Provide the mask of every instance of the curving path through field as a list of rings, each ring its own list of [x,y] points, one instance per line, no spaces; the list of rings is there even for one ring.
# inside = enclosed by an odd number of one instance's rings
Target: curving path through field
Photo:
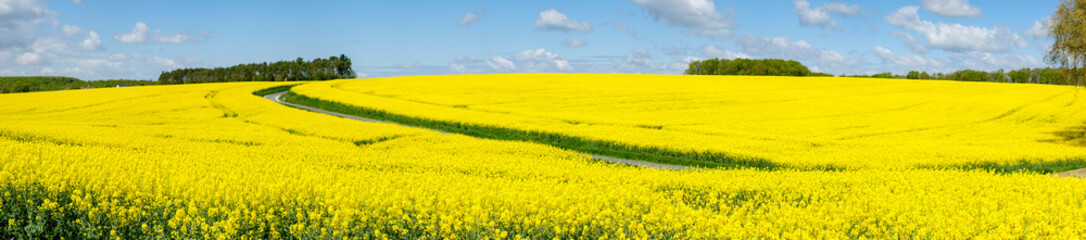
[[[1057,177],[1069,177],[1082,178],[1086,178],[1086,168],[1081,168],[1083,169],[1079,169],[1061,172],[1051,174],[1052,176]]]
[[[287,91],[286,91],[269,94],[262,97],[284,105],[312,112],[326,114],[344,118],[377,123],[394,124],[402,126],[429,130],[445,134],[450,134],[448,133],[432,129],[413,126],[367,118],[360,117],[311,107],[282,101],[281,96],[287,93]],[[625,164],[652,168],[670,170],[683,170],[689,168],[684,166],[672,165],[616,158],[596,155],[590,155],[594,159],[601,160],[609,162]]]

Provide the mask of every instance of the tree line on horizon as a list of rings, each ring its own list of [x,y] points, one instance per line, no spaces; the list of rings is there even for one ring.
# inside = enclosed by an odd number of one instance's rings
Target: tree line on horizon
[[[729,59],[724,59],[715,58],[690,62],[688,68],[684,73],[688,75],[738,75],[761,76],[833,76],[828,74],[812,72],[805,66],[797,61],[792,60],[772,59],[747,59],[743,58]]]
[[[882,78],[917,79],[989,82],[1028,83],[1066,85],[1075,85],[1075,81],[1069,79],[1062,69],[1047,67],[1045,68],[1024,68],[1008,71],[1002,69],[989,72],[969,69],[956,71],[948,73],[930,73],[913,70],[904,75],[899,75],[888,72],[866,75],[841,75],[838,77]],[[722,59],[715,58],[691,62],[684,74],[691,75],[736,75],[759,76],[834,76],[829,74],[811,71],[805,66],[795,60],[769,59]]]
[[[304,81],[355,78],[357,73],[351,68],[352,62],[345,54],[338,56],[331,56],[327,58],[316,58],[310,61],[306,61],[300,57],[293,61],[285,61],[242,64],[229,67],[205,68],[183,68],[161,73],[157,83],[164,85],[178,84],[224,82],[261,81]]]
[[[9,77],[0,77],[0,93],[12,93],[61,90],[75,89],[98,88],[125,86],[133,86],[156,85],[157,82],[149,80],[138,80],[120,79],[100,80],[88,81],[82,80],[72,77],[50,76],[11,76]]]
[[[1075,85],[1076,83],[1068,78],[1064,71],[1057,68],[1046,67],[1044,68],[1024,68],[1008,71],[1001,69],[989,72],[969,69],[956,71],[948,73],[930,73],[913,70],[904,75],[899,75],[887,72],[869,75],[839,75],[842,77],[860,77],[883,78],[911,79],[928,80],[945,80],[962,81],[985,82],[1022,83],[1050,84],[1055,85]]]

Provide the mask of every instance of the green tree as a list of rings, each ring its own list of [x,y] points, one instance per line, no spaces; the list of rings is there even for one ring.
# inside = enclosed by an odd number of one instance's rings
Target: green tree
[[[1069,83],[1077,85],[1083,85],[1083,69],[1086,68],[1086,0],[1064,0],[1058,7],[1055,13],[1051,16],[1047,30],[1049,31],[1048,36],[1054,40],[1045,59],[1049,62],[1060,66],[1067,77],[1066,79]]]
[[[27,83],[20,81],[18,81],[11,85],[11,86],[8,90],[8,92],[13,93],[29,92],[31,91],[31,87]]]
[[[920,73],[917,71],[913,70],[913,71],[908,72],[906,76],[906,79],[920,79]]]

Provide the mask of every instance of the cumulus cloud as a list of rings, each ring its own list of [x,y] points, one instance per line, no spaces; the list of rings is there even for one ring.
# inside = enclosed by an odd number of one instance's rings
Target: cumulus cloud
[[[474,23],[479,17],[480,16],[474,13],[466,13],[461,20],[457,22],[457,25],[470,25]]]
[[[860,9],[858,5],[854,4],[850,5],[843,3],[827,3],[815,8],[810,8],[810,3],[805,0],[797,0],[793,2],[794,4],[794,12],[798,15],[801,26],[816,26],[824,28],[832,28],[837,26],[837,22],[830,17],[831,14],[836,14],[842,16],[851,16],[859,13]]]
[[[100,37],[97,32],[93,31],[89,31],[86,39],[81,42],[80,47],[87,50],[99,50],[103,49],[102,43]]]
[[[492,70],[499,71],[515,71],[517,68],[515,64],[511,61],[507,59],[500,56],[491,56],[491,59],[484,61]]]
[[[485,9],[481,4],[476,12],[468,13],[466,13],[457,24],[459,26],[470,26],[484,14],[485,14]]]
[[[567,32],[571,31],[584,32],[588,32],[592,29],[589,23],[582,21],[578,21],[570,19],[564,14],[559,12],[555,9],[551,9],[549,10],[541,11],[538,18],[535,23],[535,27],[537,31],[560,31]]]
[[[457,56],[455,59],[456,62],[464,62],[468,63],[473,62],[478,62],[482,61],[479,59],[474,55],[460,55],[462,56]]]
[[[15,59],[17,63],[25,65],[45,65],[51,63],[50,59],[54,58],[59,53],[67,52],[67,44],[62,39],[54,38],[38,38],[30,45],[29,50]]]
[[[549,52],[542,48],[532,50],[527,50],[514,54],[512,58],[520,62],[522,67],[523,65],[525,70],[534,72],[543,71],[572,71],[573,69],[568,60],[561,57],[556,54]]]
[[[982,11],[978,8],[969,4],[969,0],[923,0],[921,3],[925,10],[929,11],[937,15],[945,17],[960,17],[973,18],[982,16]]]
[[[761,37],[750,34],[735,38],[743,53],[755,56],[773,58],[805,60],[812,61],[817,65],[828,66],[854,65],[858,63],[856,60],[846,58],[838,52],[831,50],[819,49],[802,40],[794,41],[786,37]]]
[[[656,73],[675,74],[680,73],[688,67],[689,62],[698,60],[698,58],[689,56],[677,61],[670,62],[657,62],[653,60],[653,56],[648,50],[639,48],[633,50],[628,53],[623,61],[617,65],[617,72],[638,73]]]
[[[703,49],[702,54],[707,57],[712,58],[729,59],[744,58],[749,59],[752,57],[746,53],[738,52],[733,52],[729,50],[726,50],[716,46],[708,46]]]
[[[527,50],[504,56],[500,55],[493,55],[488,59],[481,61],[467,61],[460,57],[455,61],[450,63],[448,67],[450,72],[459,73],[503,72],[569,72],[575,70],[570,61],[554,53],[550,52],[542,48],[537,49]]]
[[[68,36],[74,36],[82,33],[83,31],[82,29],[77,26],[71,25],[63,25],[62,27],[62,31]]]
[[[144,22],[136,22],[135,26],[132,28],[131,32],[123,33],[119,33],[114,36],[114,39],[123,43],[132,44],[141,44],[153,41],[161,43],[170,43],[175,44],[206,39],[205,38],[209,35],[206,31],[198,35],[195,35],[187,33],[172,34],[161,34],[161,30],[154,30],[154,33],[152,37],[152,31]]]
[[[713,1],[709,0],[630,0],[635,4],[644,9],[657,21],[661,21],[673,26],[706,30],[721,29],[730,29],[735,27],[731,17],[718,12]]]
[[[1021,55],[1013,53],[999,53],[977,52],[971,52],[967,53],[955,53],[954,57],[960,68],[985,70],[1006,69],[1015,69],[1025,67],[1041,67],[1044,65],[1041,61],[1030,55]]]
[[[467,68],[466,66],[462,64],[450,63],[448,67],[450,72],[457,73],[463,73],[467,72]]]
[[[16,62],[20,64],[27,65],[35,65],[40,64],[43,62],[43,58],[40,53],[32,52],[27,52],[23,54],[16,58]]]
[[[55,21],[56,16],[55,12],[45,8],[44,2],[40,0],[6,0],[0,2],[0,50],[14,48],[24,48],[34,41],[35,31],[40,27],[48,23]]]
[[[621,23],[615,23],[613,24],[614,28],[636,39],[638,38],[636,32],[632,30],[627,26]]]
[[[578,47],[582,47],[587,46],[587,42],[586,42],[579,40],[575,40],[565,39],[561,44],[561,46],[577,48]]]
[[[890,34],[895,37],[901,38],[901,39],[905,40],[905,46],[915,53],[922,54],[927,52],[927,47],[922,44],[918,43],[915,38],[910,34],[903,31],[891,31]]]
[[[908,54],[906,55],[896,55],[890,50],[877,45],[873,51],[880,59],[881,59],[885,62],[890,62],[898,65],[915,68],[923,68],[927,69],[936,68],[940,68],[946,66],[944,62],[936,59],[923,57],[921,56]]]
[[[167,43],[176,44],[188,42],[193,41],[197,41],[205,39],[209,34],[206,32],[202,32],[201,34],[195,35],[187,33],[182,33],[171,35],[161,35],[157,33],[161,32],[156,30],[156,40],[161,43]]]
[[[1029,29],[1024,32],[1025,35],[1036,38],[1043,38],[1047,37],[1048,32],[1046,29],[1046,23],[1039,20],[1034,20],[1034,24]]]
[[[905,6],[891,14],[884,17],[885,23],[916,32],[924,36],[930,46],[952,52],[973,51],[1007,51],[1013,47],[1025,48],[1029,43],[1023,38],[1006,27],[998,26],[992,28],[972,26],[967,26],[959,24],[933,23],[929,21],[921,20],[917,14],[918,7],[912,6]]]
[[[120,53],[107,53],[98,51],[104,49],[99,32],[74,25],[59,22],[54,11],[45,8],[45,3],[40,0],[0,0],[0,65],[4,66],[3,73],[24,75],[39,74],[70,76],[89,80],[98,79],[154,79],[161,71],[184,67],[199,67],[203,64],[196,58],[163,58],[155,56],[145,57],[139,54],[127,55]],[[144,27],[138,25],[128,34],[118,34],[119,38],[136,41],[151,42],[164,35],[152,35],[151,29],[141,23]]]
[[[143,43],[147,43],[151,30],[145,23],[141,22],[136,22],[134,27],[132,28],[131,32],[125,33],[119,33],[113,38],[123,43],[134,44]]]

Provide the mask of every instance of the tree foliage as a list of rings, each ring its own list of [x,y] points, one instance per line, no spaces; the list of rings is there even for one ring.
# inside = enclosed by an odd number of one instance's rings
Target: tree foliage
[[[149,85],[154,85],[155,81],[145,80],[130,80],[122,79],[86,81],[71,77],[47,76],[14,76],[12,77],[0,77],[0,93],[9,93],[59,90],[74,89],[91,88],[114,87],[120,85],[128,86]]]
[[[299,57],[294,61],[282,61],[271,63],[258,63],[242,64],[229,67],[207,68],[185,68],[162,73],[158,80],[160,84],[175,84],[248,81],[298,81],[339,79],[356,77],[350,58],[342,54],[338,56],[331,56],[327,58],[316,58],[309,62]]]
[[[690,75],[744,75],[767,76],[809,76],[813,74],[807,67],[796,61],[792,60],[770,59],[721,59],[715,58],[699,61],[694,61],[690,63],[688,68],[684,73]],[[816,75],[827,75],[818,72]]]
[[[1074,83],[1066,78],[1058,68],[1023,68],[1006,72],[1002,69],[989,72],[969,69],[956,71],[948,73],[936,73],[930,74],[926,72],[911,71],[905,75],[897,75],[890,72],[881,73],[870,75],[840,75],[841,77],[882,78],[947,80],[960,81],[989,82],[1024,83],[1046,84],[1061,85],[1070,85]]]
[[[1064,0],[1058,7],[1055,13],[1053,14],[1048,23],[1049,37],[1054,40],[1046,57],[1046,61],[1057,65],[1061,67],[1066,75],[1069,82],[1078,85],[1083,85],[1084,70],[1086,70],[1086,0]]]

